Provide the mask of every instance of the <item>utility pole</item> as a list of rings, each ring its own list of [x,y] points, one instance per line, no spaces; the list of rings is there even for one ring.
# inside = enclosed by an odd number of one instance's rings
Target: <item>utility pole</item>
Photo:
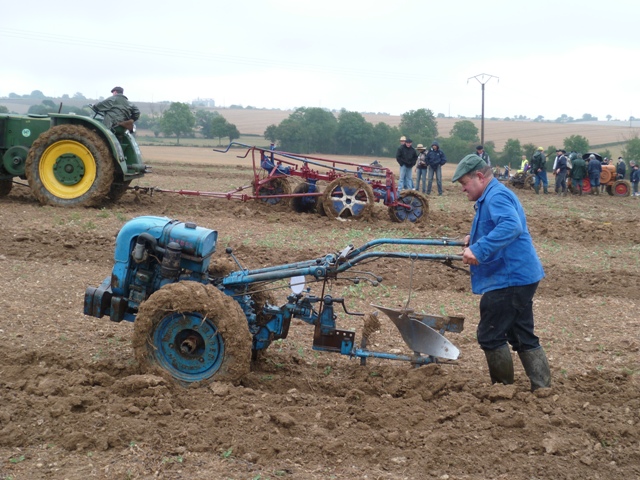
[[[484,73],[468,78],[467,83],[472,79],[476,79],[481,85],[482,95],[482,99],[481,122],[481,144],[484,145],[484,100],[485,84],[489,82],[492,78],[496,78],[499,83],[499,77]]]

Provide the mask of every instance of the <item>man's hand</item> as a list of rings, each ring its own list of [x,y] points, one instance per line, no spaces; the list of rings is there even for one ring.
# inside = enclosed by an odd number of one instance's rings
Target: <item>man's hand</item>
[[[477,259],[473,253],[470,248],[466,247],[467,248],[464,248],[462,257],[463,264],[470,265],[479,265],[479,263]]]

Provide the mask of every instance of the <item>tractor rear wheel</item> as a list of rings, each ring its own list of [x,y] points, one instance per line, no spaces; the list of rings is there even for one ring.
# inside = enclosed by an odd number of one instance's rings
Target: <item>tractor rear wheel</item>
[[[589,178],[586,178],[582,180],[582,189],[583,193],[591,193],[591,189],[592,189],[591,185],[590,180]]]
[[[423,195],[414,191],[408,191],[410,192],[399,194],[398,203],[407,204],[409,208],[399,205],[393,205],[389,206],[389,213],[390,219],[394,222],[403,222],[407,221],[413,223],[420,223],[425,221],[428,215],[429,210],[428,199]]]
[[[185,281],[167,285],[153,293],[140,307],[138,315],[134,323],[134,334],[133,345],[136,358],[143,372],[159,371],[169,375],[174,382],[185,387],[197,382],[203,385],[215,381],[237,382],[250,371],[252,340],[245,315],[237,302],[213,286],[190,281]]]
[[[11,191],[13,183],[11,179],[2,179],[4,180],[0,180],[0,197],[8,196]]]
[[[66,207],[83,206],[94,206],[102,203],[109,193],[114,175],[114,160],[110,150],[105,141],[96,133],[82,126],[67,124],[54,127],[40,135],[32,145],[26,160],[25,171],[32,193],[40,203]]]
[[[126,192],[132,180],[126,181],[121,181],[115,180],[112,184],[109,191],[107,195],[107,199],[112,202],[118,202]]]
[[[313,195],[302,197],[292,197],[292,207],[295,212],[302,213],[309,213],[314,212],[317,208],[319,196]],[[296,194],[309,192],[309,184],[305,182],[298,184],[294,190]]]
[[[631,191],[631,187],[630,183],[624,180],[618,180],[614,182],[612,188],[614,196],[618,196],[625,197],[629,196]]]
[[[289,201],[289,197],[282,197],[282,195],[289,195],[291,192],[291,186],[286,177],[273,177],[263,184],[259,185],[256,190],[256,194],[261,201],[270,205],[286,205]],[[271,198],[259,198],[264,196],[276,196]]]
[[[374,193],[372,187],[364,181],[355,177],[341,177],[332,181],[327,187],[324,192],[322,200],[326,215],[338,218],[354,218],[359,219],[368,217],[370,215],[375,199]]]

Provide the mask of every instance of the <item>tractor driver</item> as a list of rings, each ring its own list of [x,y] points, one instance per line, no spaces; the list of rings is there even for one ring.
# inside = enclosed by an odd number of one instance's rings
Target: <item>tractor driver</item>
[[[103,122],[106,127],[111,129],[121,123],[131,120],[130,125],[122,125],[126,128],[131,131],[133,130],[133,123],[140,118],[140,112],[138,107],[131,103],[123,93],[124,91],[122,87],[116,86],[111,90],[112,96],[92,106],[94,111],[103,114]]]

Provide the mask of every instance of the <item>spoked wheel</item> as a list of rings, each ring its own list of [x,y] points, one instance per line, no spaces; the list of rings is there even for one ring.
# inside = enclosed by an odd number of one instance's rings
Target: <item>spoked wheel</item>
[[[196,382],[207,384],[213,381],[236,382],[249,372],[250,367],[252,340],[245,315],[237,302],[213,286],[189,281],[185,281],[167,285],[155,292],[140,306],[139,313],[134,323],[134,334],[133,345],[136,357],[143,371],[152,371],[160,369],[169,375],[178,385],[187,386]]]
[[[307,213],[314,212],[317,208],[319,202],[319,195],[309,195],[311,196],[297,197],[293,197],[291,202],[293,210],[299,213]],[[309,183],[303,182],[296,186],[293,193],[309,193]]]
[[[256,195],[259,197],[272,196],[277,196],[270,198],[258,198],[263,202],[270,205],[285,204],[289,201],[289,198],[284,198],[280,195],[287,195],[291,193],[291,187],[288,181],[285,177],[274,177],[257,187]]]
[[[616,196],[626,197],[630,195],[631,187],[630,183],[624,180],[617,180],[613,185],[613,195]]]
[[[355,218],[359,219],[368,216],[371,212],[375,199],[373,190],[369,184],[362,180],[354,177],[342,177],[334,180],[329,184],[325,190],[323,197],[323,204],[326,215],[338,218]]]
[[[11,191],[13,183],[11,179],[2,179],[4,180],[0,180],[0,197],[7,196]]]
[[[412,223],[420,223],[426,220],[429,211],[428,200],[425,196],[417,192],[407,192],[400,195],[397,202],[409,206],[407,207],[401,205],[389,206],[389,216],[393,222],[403,222],[408,221]]]
[[[29,151],[25,167],[25,172],[32,192],[40,203],[67,207],[80,206],[94,206],[100,204],[106,197],[110,190],[114,175],[114,159],[105,141],[96,133],[82,126],[66,124],[54,127],[40,135]]]

